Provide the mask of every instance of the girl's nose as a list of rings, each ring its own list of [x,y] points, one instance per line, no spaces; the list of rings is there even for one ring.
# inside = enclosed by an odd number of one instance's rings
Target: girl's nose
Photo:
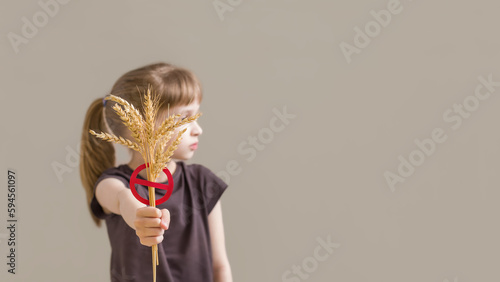
[[[200,125],[199,125],[197,121],[195,121],[191,123],[191,135],[196,136],[201,135],[202,133],[202,129]]]

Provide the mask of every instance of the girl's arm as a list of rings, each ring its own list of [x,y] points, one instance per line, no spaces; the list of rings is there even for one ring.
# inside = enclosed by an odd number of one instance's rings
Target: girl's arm
[[[163,239],[164,230],[168,229],[168,225],[170,221],[170,215],[167,209],[160,210],[154,207],[149,207],[139,202],[133,195],[129,189],[125,187],[123,183],[117,179],[113,178],[108,178],[101,181],[96,188],[96,197],[100,205],[102,206],[105,213],[114,213],[122,216],[125,222],[133,229],[134,229],[142,244],[146,246],[150,246],[161,243]]]
[[[130,190],[126,188],[122,182],[114,178],[107,178],[98,183],[95,191],[97,200],[102,207],[105,213],[114,213],[122,216],[126,223],[135,230],[134,221],[136,218],[136,210],[145,206],[145,205],[136,200]]]
[[[228,258],[226,253],[224,233],[221,204],[219,200],[213,209],[210,213],[208,217],[210,237],[211,237],[212,252],[214,276],[214,282],[233,282],[231,270]]]

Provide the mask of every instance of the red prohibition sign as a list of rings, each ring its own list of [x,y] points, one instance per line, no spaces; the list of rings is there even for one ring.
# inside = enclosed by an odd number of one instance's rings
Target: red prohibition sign
[[[138,193],[136,189],[135,184],[141,184],[148,187],[152,187],[160,189],[166,190],[166,194],[161,198],[155,201],[156,206],[161,204],[168,200],[171,195],[173,191],[174,184],[172,175],[167,168],[164,168],[163,171],[167,176],[168,180],[168,184],[164,184],[152,182],[145,180],[137,178],[138,173],[146,168],[146,164],[142,164],[136,168],[131,176],[130,181],[130,187],[132,192],[136,199],[145,204],[149,206],[149,200],[142,198]]]

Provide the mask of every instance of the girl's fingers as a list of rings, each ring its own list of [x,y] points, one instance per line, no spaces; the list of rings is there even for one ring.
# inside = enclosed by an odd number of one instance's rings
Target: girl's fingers
[[[161,218],[137,218],[136,219],[134,222],[136,228],[151,227],[160,227]]]
[[[154,245],[160,244],[163,240],[163,236],[159,236],[155,237],[140,237],[140,241],[142,245],[148,246],[150,247]]]
[[[136,214],[137,217],[145,217],[156,218],[160,218],[162,214],[160,210],[158,208],[149,206],[148,206],[141,208],[137,209]]]
[[[166,209],[162,209],[161,211],[162,215],[161,220],[161,228],[166,229],[168,229],[170,222],[170,214],[168,210]]]
[[[164,239],[163,235],[165,230],[168,229],[170,222],[170,212],[166,209],[159,210],[159,208],[147,206],[149,207],[138,208],[136,214],[136,219],[134,222],[136,229],[136,233],[139,238],[142,245],[148,246],[152,246],[161,243]]]
[[[160,228],[143,228],[135,230],[138,237],[154,237],[163,236],[164,232],[164,230]]]

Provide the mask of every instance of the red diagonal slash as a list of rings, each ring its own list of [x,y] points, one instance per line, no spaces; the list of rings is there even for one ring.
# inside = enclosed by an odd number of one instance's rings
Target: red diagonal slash
[[[160,189],[166,190],[166,194],[161,198],[155,201],[156,206],[161,204],[167,200],[171,195],[173,191],[174,184],[172,175],[167,168],[164,168],[163,171],[167,176],[168,180],[168,184],[164,184],[148,181],[149,180],[138,179],[137,176],[139,172],[146,168],[146,164],[143,164],[135,169],[130,179],[130,188],[132,192],[136,199],[145,204],[149,206],[149,200],[142,198],[138,193],[136,189],[135,184],[141,184],[148,187],[152,187]]]
[[[168,189],[168,185],[154,182],[151,182],[146,180],[140,179],[136,179],[135,182],[136,184],[140,184],[149,187],[154,187],[160,189],[166,190]]]

